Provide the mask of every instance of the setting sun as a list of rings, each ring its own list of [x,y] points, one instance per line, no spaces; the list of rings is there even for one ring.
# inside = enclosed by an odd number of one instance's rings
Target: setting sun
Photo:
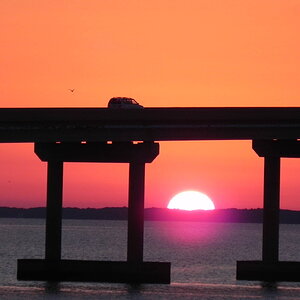
[[[194,191],[186,191],[179,193],[172,198],[169,203],[167,207],[170,209],[193,210],[211,210],[215,209],[215,207],[213,201],[206,195],[200,192]]]

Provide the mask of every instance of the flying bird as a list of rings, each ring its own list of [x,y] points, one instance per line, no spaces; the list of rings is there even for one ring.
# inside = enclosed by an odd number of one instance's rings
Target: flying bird
[[[69,91],[73,93],[75,90],[76,89],[69,89]]]

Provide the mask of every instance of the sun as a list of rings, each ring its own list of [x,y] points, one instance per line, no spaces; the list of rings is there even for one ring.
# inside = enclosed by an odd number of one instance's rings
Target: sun
[[[214,210],[215,208],[213,201],[206,195],[200,192],[196,191],[185,191],[175,195],[170,201],[167,207],[167,208],[172,209],[190,210],[188,211],[196,210]]]

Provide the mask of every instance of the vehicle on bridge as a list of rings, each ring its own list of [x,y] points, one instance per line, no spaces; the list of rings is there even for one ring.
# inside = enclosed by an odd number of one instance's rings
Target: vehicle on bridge
[[[110,99],[108,103],[108,108],[117,109],[140,109],[144,107],[137,102],[137,101],[132,98],[124,97],[114,97]]]

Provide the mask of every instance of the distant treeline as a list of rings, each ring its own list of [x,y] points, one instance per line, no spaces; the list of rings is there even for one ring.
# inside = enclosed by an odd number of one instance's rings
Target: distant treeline
[[[194,211],[172,210],[164,208],[147,208],[145,211],[145,220],[154,221],[183,221],[206,222],[224,222],[247,223],[261,223],[263,219],[263,209],[218,209],[211,211]],[[107,207],[102,209],[88,208],[84,209],[76,208],[63,208],[63,218],[68,219],[120,220],[127,220],[128,212],[128,207]],[[45,218],[46,214],[46,207],[29,208],[27,209],[22,208],[0,207],[0,218]],[[280,222],[284,224],[300,224],[300,211],[282,210],[280,212]]]

